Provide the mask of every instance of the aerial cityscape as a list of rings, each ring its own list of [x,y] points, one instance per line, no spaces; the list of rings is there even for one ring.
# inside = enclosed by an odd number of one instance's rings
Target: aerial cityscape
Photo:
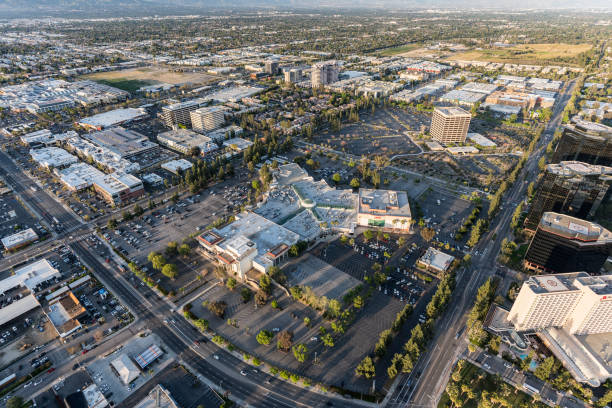
[[[227,408],[231,407],[456,408],[612,408],[612,4],[597,0],[542,2],[359,1],[191,0],[0,0],[0,408]]]

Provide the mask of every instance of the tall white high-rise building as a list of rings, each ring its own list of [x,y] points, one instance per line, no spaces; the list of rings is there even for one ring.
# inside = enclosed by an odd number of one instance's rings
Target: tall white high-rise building
[[[208,132],[216,129],[222,126],[225,122],[225,110],[216,106],[209,107],[203,107],[190,112],[192,126],[195,131]]]
[[[513,323],[517,331],[540,330],[553,327],[565,327],[569,333],[581,335],[590,334],[612,332],[612,276],[591,276],[584,272],[533,276],[524,283],[514,304],[508,315],[508,320]]]

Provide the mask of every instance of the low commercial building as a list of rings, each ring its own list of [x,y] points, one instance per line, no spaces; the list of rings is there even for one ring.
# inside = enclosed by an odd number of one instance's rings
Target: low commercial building
[[[410,232],[411,226],[411,212],[406,192],[402,191],[360,189],[358,199],[359,205],[358,209],[357,222],[359,226],[374,227],[379,227],[389,229],[399,230],[403,232]]]
[[[447,254],[432,247],[429,247],[425,253],[417,261],[417,265],[425,269],[433,272],[438,274],[442,274],[448,271],[455,257]]]
[[[32,132],[24,135],[20,138],[22,142],[32,148],[43,147],[47,147],[58,144],[60,142],[68,139],[79,135],[74,131],[70,131],[63,133],[57,134],[53,134],[49,129],[44,129],[38,131]]]
[[[148,394],[148,395],[134,406],[134,408],[181,408],[178,404],[173,398],[168,390],[158,383]]]
[[[186,129],[177,129],[161,133],[156,136],[159,143],[173,150],[186,155],[190,154],[194,148],[200,149],[200,153],[204,155],[219,148],[219,146],[208,136]]]
[[[78,162],[78,158],[65,150],[57,147],[43,147],[45,148],[31,149],[29,153],[33,160],[39,165],[48,169],[59,168],[63,168]]]
[[[265,273],[273,266],[278,266],[288,259],[288,251],[290,247],[299,241],[300,237],[297,233],[291,231],[253,212],[245,212],[238,215],[236,220],[222,229],[213,229],[202,234],[197,238],[200,245],[223,266],[227,267],[229,271],[244,279],[248,271],[252,269]]]
[[[460,89],[464,91],[480,93],[488,95],[496,91],[500,87],[495,84],[476,82],[469,82],[462,86]]]
[[[80,191],[89,187],[93,187],[97,193],[101,195],[104,199],[112,205],[116,205],[129,200],[140,197],[144,194],[144,188],[141,180],[134,176],[126,173],[118,172],[110,174],[106,174],[93,167],[85,163],[77,163],[65,169],[56,172],[62,182],[70,189],[76,191]]]
[[[459,155],[474,154],[479,153],[479,151],[476,147],[472,146],[455,146],[453,147],[447,147],[446,149],[450,154],[455,155]]]
[[[462,90],[452,90],[445,94],[440,97],[440,101],[464,106],[471,107],[484,100],[486,96],[486,94],[479,92],[474,92]]]
[[[579,270],[594,274],[599,274],[601,269],[612,252],[612,233],[598,224],[569,216],[552,212],[545,212],[542,217],[525,255],[524,265],[527,270],[538,273],[565,273]]]
[[[478,146],[482,148],[493,148],[497,147],[497,144],[485,137],[478,133],[471,132],[467,133],[467,139],[474,143]]]
[[[114,127],[103,130],[83,135],[83,138],[104,150],[111,153],[115,156],[124,159],[130,159],[131,157],[145,153],[154,153],[160,149],[156,143],[149,141],[147,137],[135,131],[119,127]]]
[[[541,99],[538,95],[526,92],[508,91],[498,91],[490,94],[485,100],[486,103],[492,105],[502,105],[518,107],[524,109],[534,109]]]
[[[508,117],[512,115],[518,115],[521,111],[521,106],[516,106],[497,104],[493,104],[483,103],[481,106],[482,109],[485,109],[491,112],[495,115],[503,117]]]
[[[138,108],[125,108],[121,109],[117,109],[105,112],[88,117],[80,119],[75,124],[91,129],[100,130],[107,128],[121,125],[144,119],[148,117],[148,113],[144,109]]]
[[[12,251],[27,245],[35,241],[39,238],[35,231],[31,228],[26,229],[5,237],[1,239],[1,242],[4,247],[6,251]]]
[[[122,354],[110,363],[112,368],[113,368],[123,383],[123,384],[128,385],[137,378],[140,376],[140,372],[136,366],[129,357],[127,354]]]
[[[177,160],[173,160],[165,163],[161,165],[161,168],[166,170],[172,173],[177,175],[193,167],[193,165],[190,161],[183,159],[179,159]]]
[[[192,111],[190,113],[191,122],[193,129],[202,132],[210,132],[222,126],[225,122],[225,114],[227,109],[217,106],[211,106],[209,107],[202,107]]]
[[[68,291],[67,293],[60,297],[53,300],[45,310],[46,315],[52,323],[60,338],[65,338],[83,327],[82,326],[78,319],[83,317],[88,312],[81,304],[72,291]]]

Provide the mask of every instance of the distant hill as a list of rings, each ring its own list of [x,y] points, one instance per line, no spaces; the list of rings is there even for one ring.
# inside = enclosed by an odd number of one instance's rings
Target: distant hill
[[[159,15],[202,14],[221,8],[233,9],[256,8],[276,8],[283,9],[298,8],[302,9],[315,8],[345,9],[352,8],[391,9],[444,8],[476,10],[482,8],[534,8],[571,8],[580,9],[592,7],[597,8],[611,8],[609,0],[541,0],[535,3],[531,0],[0,0],[0,18],[33,17],[47,16],[62,17],[91,17]]]

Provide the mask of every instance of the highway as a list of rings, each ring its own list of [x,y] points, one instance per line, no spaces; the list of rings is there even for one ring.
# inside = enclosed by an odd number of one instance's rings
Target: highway
[[[561,122],[562,112],[573,91],[576,80],[570,82],[553,109],[553,115],[541,137],[540,141],[527,161],[519,176],[504,197],[502,204],[503,208],[492,221],[487,232],[473,250],[471,265],[457,272],[456,286],[446,312],[436,324],[436,333],[428,351],[423,354],[411,373],[400,378],[388,402],[388,407],[436,407],[443,392],[454,364],[466,347],[466,331],[456,340],[455,335],[465,326],[467,314],[472,306],[478,289],[488,278],[496,274],[503,274],[502,270],[497,267],[496,260],[501,247],[502,240],[511,234],[510,221],[516,205],[525,198],[528,184],[536,179],[538,174],[538,162]]]

